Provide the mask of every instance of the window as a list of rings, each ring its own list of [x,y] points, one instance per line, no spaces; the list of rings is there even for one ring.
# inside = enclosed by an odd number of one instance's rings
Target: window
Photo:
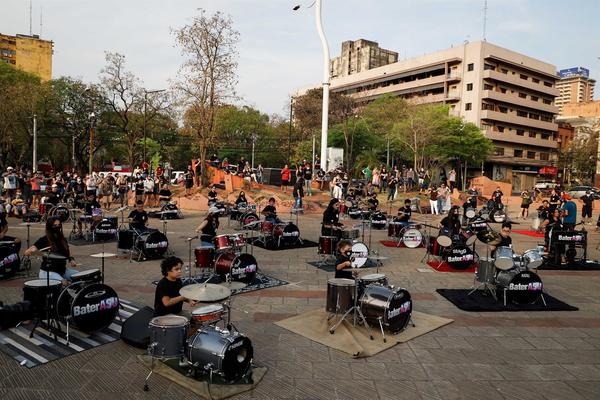
[[[536,138],[537,133],[533,131],[530,131],[529,133],[529,137],[532,138]]]
[[[508,74],[508,69],[504,68],[502,68],[501,71],[503,74]]]
[[[544,82],[544,86],[551,87],[553,86],[552,83],[545,81]]]
[[[537,102],[539,99],[537,96],[531,96],[531,100]]]
[[[541,152],[540,155],[540,160],[547,161],[549,160],[549,153]]]
[[[482,103],[482,109],[484,110],[488,110],[493,111],[494,109],[494,105],[492,104]]]
[[[466,103],[465,106],[465,110],[468,111],[472,110],[472,103]]]
[[[527,158],[530,159],[535,159],[535,154],[537,154],[533,151],[528,151],[527,154]]]
[[[467,92],[468,91],[472,91],[473,89],[473,85],[472,83],[468,83],[466,87]]]
[[[494,151],[494,155],[497,156],[504,156],[504,148],[499,147],[495,147]]]
[[[505,107],[499,106],[498,108],[501,113],[506,113],[504,114],[508,113],[508,111],[507,107]]]
[[[525,99],[527,98],[527,95],[524,93],[519,92],[519,97]]]
[[[494,65],[488,64],[484,64],[484,70],[495,70],[496,67]]]
[[[515,149],[514,150],[514,157],[522,158],[523,156],[523,150]]]
[[[542,139],[546,140],[550,139],[550,137],[551,135],[546,133],[542,133],[541,136]]]
[[[501,93],[506,93],[507,89],[505,88],[500,88]]]
[[[529,116],[530,119],[539,120],[540,118],[541,117],[537,114],[530,113]]]
[[[517,110],[517,116],[522,117],[527,117],[528,115],[528,113],[524,111]]]
[[[520,74],[520,78],[524,80],[528,80],[528,76],[524,74]]]
[[[532,78],[532,82],[535,83],[539,83],[540,81],[540,80],[536,78]]]
[[[524,130],[522,129],[517,129],[516,132],[516,134],[520,136],[524,136]]]
[[[469,63],[467,66],[467,70],[470,71],[474,71],[474,65],[473,63]]]
[[[553,104],[552,103],[552,101],[548,99],[543,99],[543,103],[549,105]]]
[[[494,86],[493,88],[493,85],[488,84],[484,84],[484,90],[493,90]]]
[[[502,133],[504,132],[505,128],[504,126],[499,126],[497,127],[499,132]]]

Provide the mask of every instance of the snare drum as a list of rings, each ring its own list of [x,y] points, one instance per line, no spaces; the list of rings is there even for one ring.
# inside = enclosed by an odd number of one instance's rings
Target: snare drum
[[[218,322],[222,320],[225,313],[225,307],[221,304],[211,304],[204,306],[200,307],[193,310],[191,314],[191,320],[197,323],[201,326],[216,324]]]
[[[466,218],[471,219],[475,217],[476,213],[474,209],[472,208],[467,208],[465,212],[465,214]]]
[[[197,268],[212,268],[214,264],[214,254],[215,250],[214,246],[210,245],[202,245],[194,248],[195,259],[195,263]]]
[[[439,234],[436,240],[440,246],[446,247],[450,247],[452,244],[451,233],[450,229],[446,228],[442,228],[441,230],[440,228]]]
[[[476,233],[470,229],[466,229],[461,231],[461,236],[467,246],[471,246],[474,244],[477,239]]]
[[[185,346],[189,322],[185,317],[174,315],[166,315],[153,318],[149,323],[150,335],[150,345],[148,348],[148,354],[154,358],[177,358],[183,356],[185,351]]]
[[[319,239],[318,254],[325,255],[333,255],[336,250],[337,244],[339,240],[336,236],[321,236]]]
[[[340,231],[341,233],[341,238],[344,239],[355,239],[359,237],[360,235],[360,229],[356,228],[351,228],[349,229],[344,229]]]
[[[230,241],[230,236],[228,235],[217,235],[213,240],[213,242],[217,251],[222,251],[231,249],[232,245]]]
[[[381,285],[386,286],[388,285],[388,281],[386,275],[378,273],[368,274],[361,277],[357,279],[358,287],[358,297],[360,298],[366,287],[371,284],[377,284]]]
[[[513,256],[513,252],[512,248],[504,246],[496,248],[495,255],[495,265],[497,269],[504,270],[509,270],[513,268],[514,264]]]
[[[79,282],[100,283],[102,280],[102,275],[100,269],[90,269],[86,270],[73,274],[71,277],[72,282]]]
[[[243,247],[246,243],[245,237],[244,235],[240,233],[236,233],[236,234],[229,235],[229,243],[235,248],[239,248]]]
[[[327,294],[326,311],[331,312],[329,313],[343,314],[353,306],[354,302],[354,293],[356,282],[352,279],[336,278],[332,278],[327,281]]]

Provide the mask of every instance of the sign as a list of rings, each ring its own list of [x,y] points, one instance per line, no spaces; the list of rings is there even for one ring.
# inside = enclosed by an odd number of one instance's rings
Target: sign
[[[329,171],[333,170],[339,166],[343,166],[343,158],[344,150],[341,148],[337,148],[329,147],[327,148],[328,152],[328,162],[327,166]]]
[[[539,174],[542,175],[557,175],[558,173],[558,168],[556,167],[550,166],[546,166],[541,168],[540,167]]]
[[[585,68],[581,67],[571,67],[573,68],[563,69],[559,71],[560,78],[567,78],[575,76],[581,76],[587,78],[589,78],[589,70]]]

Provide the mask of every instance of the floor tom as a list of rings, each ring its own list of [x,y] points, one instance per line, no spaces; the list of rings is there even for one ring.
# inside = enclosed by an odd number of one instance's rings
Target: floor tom
[[[354,279],[332,278],[327,281],[327,295],[326,310],[331,313],[342,314],[351,308],[354,304],[354,292],[356,283]]]
[[[164,315],[152,319],[149,324],[150,336],[150,345],[148,348],[148,354],[154,358],[160,358],[165,359],[182,357],[185,353],[185,346],[189,322],[186,317],[175,315]]]

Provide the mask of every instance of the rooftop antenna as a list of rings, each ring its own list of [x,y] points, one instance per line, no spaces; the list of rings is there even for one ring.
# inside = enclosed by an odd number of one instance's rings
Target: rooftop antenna
[[[29,3],[29,35],[32,36],[32,0],[30,0]]]
[[[487,0],[484,0],[483,15],[483,41],[486,41],[486,34],[487,20],[487,16],[488,4]]]

